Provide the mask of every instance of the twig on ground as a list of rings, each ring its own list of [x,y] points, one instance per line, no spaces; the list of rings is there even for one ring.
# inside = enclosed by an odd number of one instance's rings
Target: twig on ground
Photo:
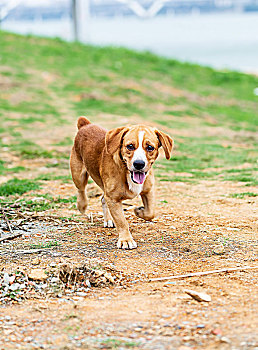
[[[40,249],[36,249],[22,250],[14,252],[17,254],[30,254],[37,253],[43,251],[48,251],[52,249],[50,248],[38,248]]]
[[[21,216],[22,218],[26,220],[30,220],[34,219],[51,221],[55,222],[60,225],[61,222],[63,225],[68,224],[66,225],[73,224],[77,224],[77,220],[76,219],[74,220],[71,218],[70,220],[64,221],[64,218],[58,217],[60,216],[50,215],[38,214],[34,212],[28,212],[22,213],[21,211],[13,209],[12,207],[12,211],[16,213],[10,213],[11,216],[15,216],[17,217]],[[3,212],[3,208],[1,208],[2,210]]]
[[[83,230],[80,228],[78,224],[76,224],[76,226],[80,233],[83,234]]]
[[[13,207],[12,210],[9,214],[8,212],[8,214],[13,217],[19,217],[20,216],[25,219],[26,218],[28,217],[26,216],[19,211],[17,210],[15,211]]]
[[[76,226],[80,225],[84,225],[84,222],[70,222],[68,223],[64,223],[65,226],[69,225],[68,226],[76,225]]]
[[[22,233],[17,233],[19,234],[14,234],[6,236],[2,238],[0,238],[0,242],[2,242],[8,240],[12,240],[18,237],[22,236]]]
[[[6,222],[10,232],[13,234],[14,234],[14,233],[11,226],[9,221],[5,213],[4,208],[1,207],[1,210],[4,218]]]
[[[181,279],[190,277],[207,275],[212,274],[224,272],[228,272],[253,269],[258,269],[258,266],[245,266],[241,267],[225,268],[216,270],[204,271],[193,273],[186,274],[182,275],[177,275],[165,277],[155,278],[149,279],[149,282],[160,281],[168,280],[173,279]]]

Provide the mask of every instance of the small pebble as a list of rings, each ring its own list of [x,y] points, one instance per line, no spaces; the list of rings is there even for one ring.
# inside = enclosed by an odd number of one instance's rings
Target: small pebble
[[[228,343],[231,343],[230,339],[224,336],[220,338],[220,342],[226,343],[230,344]]]
[[[222,334],[222,330],[218,328],[213,329],[211,332],[213,335],[221,336]]]
[[[40,264],[40,260],[37,256],[36,258],[32,259],[31,263],[34,265],[36,265]]]
[[[19,283],[16,283],[12,284],[9,288],[10,290],[15,291],[20,288],[20,284]]]
[[[56,283],[60,280],[59,279],[58,277],[54,277],[49,281],[52,283]]]
[[[213,251],[215,253],[213,254],[219,255],[223,255],[225,252],[225,250],[223,246],[219,246],[215,247]]]
[[[10,281],[10,278],[8,273],[4,273],[4,275],[3,280],[4,284],[8,285]]]
[[[91,284],[89,280],[87,279],[86,278],[85,283],[88,288],[91,288]]]

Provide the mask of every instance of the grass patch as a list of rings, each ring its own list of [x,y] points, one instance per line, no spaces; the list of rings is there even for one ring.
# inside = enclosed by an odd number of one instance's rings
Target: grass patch
[[[234,193],[230,195],[230,197],[235,198],[244,199],[242,198],[249,197],[254,197],[258,196],[258,194],[257,193],[249,192],[243,192],[241,193]]]
[[[156,170],[157,174],[165,180],[168,176],[172,181],[177,181],[178,177],[177,173],[188,173],[190,177],[184,175],[180,175],[181,181],[191,182],[195,180],[208,179],[219,179],[227,181],[240,181],[249,183],[251,185],[257,185],[257,180],[255,175],[257,154],[253,148],[253,144],[250,145],[250,148],[240,148],[232,147],[229,142],[216,139],[212,137],[180,137],[180,139],[176,144],[176,148],[174,153],[169,161],[162,159],[157,164]],[[238,169],[244,163],[250,163],[250,169]],[[230,166],[233,168],[229,169],[221,170],[224,166],[228,167]],[[173,172],[174,175],[169,176],[164,174],[169,173]],[[217,172],[216,168],[221,168]]]
[[[53,153],[43,149],[32,141],[20,139],[18,143],[10,145],[10,149],[16,153],[18,155],[25,159],[45,158],[53,158]]]
[[[6,196],[18,194],[22,195],[23,194],[30,191],[37,190],[40,188],[40,184],[38,181],[34,180],[29,180],[25,179],[19,180],[21,179],[14,178],[0,185],[0,196]]]
[[[69,204],[76,203],[76,196],[67,197],[67,198],[58,197],[54,197],[48,194],[44,194],[39,197],[30,198],[26,198],[26,197],[18,202],[21,207],[21,209],[38,212],[48,210],[62,206],[62,204]]]
[[[49,210],[54,208],[56,204],[54,202],[43,199],[37,198],[35,199],[30,199],[20,202],[21,205],[24,209],[37,212]]]
[[[54,168],[65,169],[69,169],[69,162],[67,160],[63,161],[64,160],[60,159],[53,162],[47,163],[45,166],[48,168]]]
[[[49,241],[49,242],[37,244],[31,244],[29,245],[31,249],[41,249],[55,247],[62,245],[59,242],[55,241]]]
[[[250,171],[246,171],[244,172],[243,172],[227,174],[223,177],[223,180],[228,181],[236,181],[245,183],[246,186],[257,186],[258,184],[258,179],[256,175],[252,172]]]
[[[140,342],[130,341],[123,340],[117,339],[109,338],[105,340],[103,340],[101,341],[101,345],[106,348],[111,350],[121,348],[132,348],[140,345]]]
[[[6,163],[4,161],[0,160],[0,175],[3,175],[7,173],[15,173],[23,171],[27,170],[26,169],[26,168],[21,166],[13,167],[6,167]]]
[[[58,142],[54,143],[54,145],[59,146],[72,146],[73,144],[73,139],[70,137],[65,137],[65,138]]]
[[[36,180],[46,181],[61,180],[63,184],[64,183],[71,183],[72,181],[71,176],[69,175],[55,175],[52,173],[48,173],[46,174],[42,174],[37,177]]]
[[[78,115],[83,115],[86,110],[88,114],[93,116],[100,111],[103,113],[107,113],[111,114],[128,116],[135,115],[139,115],[143,116],[147,115],[146,109],[142,109],[136,104],[128,102],[115,102],[111,100],[109,101],[105,100],[87,99],[82,100],[82,101],[75,103],[75,109]]]
[[[252,92],[258,85],[258,77],[236,72],[215,70],[211,68],[160,57],[148,52],[141,53],[122,48],[100,47],[65,42],[58,39],[48,39],[17,35],[1,32],[0,38],[1,56],[0,76],[5,76],[6,86],[0,88],[1,146],[8,148],[21,158],[32,159],[42,158],[49,159],[44,166],[55,169],[52,174],[39,175],[36,180],[71,182],[71,177],[58,170],[68,169],[69,152],[49,151],[36,144],[37,137],[42,138],[52,146],[72,146],[77,115],[89,115],[92,122],[100,123],[100,120],[126,123],[135,122],[135,117],[147,123],[155,123],[173,136],[175,134],[175,151],[171,161],[161,160],[156,170],[157,177],[165,181],[181,181],[194,183],[204,179],[216,179],[245,182],[246,186],[256,184],[254,169],[257,157],[255,131],[258,124],[257,96]],[[242,172],[238,171],[230,173],[227,168],[238,169],[242,163],[250,163],[250,171]],[[71,124],[71,134],[63,136],[62,129],[65,122]],[[0,161],[0,173],[5,174],[9,171],[4,163]],[[22,170],[13,168],[10,172]],[[182,129],[182,135],[177,134]],[[53,158],[58,161],[52,163]]]

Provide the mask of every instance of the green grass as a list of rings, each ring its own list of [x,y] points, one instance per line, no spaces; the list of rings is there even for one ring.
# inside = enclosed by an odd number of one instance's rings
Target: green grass
[[[230,195],[230,197],[235,198],[244,199],[242,198],[249,197],[254,197],[258,196],[258,194],[257,193],[249,192],[244,192],[242,193],[234,193]]]
[[[192,181],[198,179],[221,178],[227,181],[235,181],[246,182],[251,185],[257,185],[257,170],[256,166],[257,158],[257,154],[253,142],[250,144],[250,148],[240,148],[232,147],[228,141],[222,140],[219,141],[216,137],[180,137],[180,141],[176,143],[175,155],[168,161],[163,159],[159,162],[162,166],[162,173],[172,171],[176,173],[189,173],[191,177],[181,178],[185,181]],[[245,163],[250,163],[250,169],[239,169],[233,168]],[[221,170],[224,166],[225,170]],[[208,169],[214,169],[211,171]]]
[[[43,194],[45,195],[40,195],[39,197],[35,197],[31,198],[30,196],[26,196],[21,199],[17,202],[17,199],[16,202],[22,210],[38,212],[49,210],[67,205],[74,204],[76,203],[76,196],[73,196],[62,198],[60,196],[56,197],[54,197],[48,194]],[[13,203],[14,201],[7,200],[9,205]]]
[[[140,342],[130,341],[122,340],[118,339],[108,338],[109,339],[102,340],[101,343],[102,347],[105,347],[106,349],[110,349],[112,350],[122,348],[131,348],[138,347],[140,344]]]
[[[23,158],[25,159],[46,158],[53,158],[53,153],[43,149],[39,146],[30,140],[18,139],[18,142],[10,145],[11,150],[15,152],[15,154],[19,155]]]
[[[37,177],[36,180],[45,181],[61,180],[64,183],[68,183],[72,182],[71,176],[69,175],[55,175],[55,173],[48,173],[46,174],[42,174]]]
[[[37,244],[31,244],[29,245],[31,249],[41,249],[55,247],[60,246],[60,243],[56,241],[49,241],[49,242]]]
[[[27,169],[24,167],[20,166],[8,167],[6,166],[6,162],[5,162],[1,160],[0,161],[0,175],[2,175],[10,173],[17,173],[19,172],[24,171]]]
[[[245,172],[243,173],[236,173],[228,175],[225,175],[224,179],[228,181],[232,181],[247,182],[254,181],[254,185],[256,185],[258,183],[256,177],[253,176],[251,172]]]
[[[0,185],[0,196],[6,196],[18,194],[21,195],[27,192],[36,190],[40,188],[40,183],[35,180],[22,179],[22,180],[15,178],[14,178]]]
[[[112,121],[111,127],[125,123],[135,122],[135,118],[145,123],[153,123],[171,135],[176,140],[172,160],[158,160],[156,171],[157,179],[164,181],[179,181],[193,183],[204,180],[237,181],[249,186],[257,184],[256,171],[257,149],[258,99],[253,92],[258,85],[258,77],[232,71],[218,71],[211,68],[160,57],[148,52],[141,53],[122,48],[86,46],[78,43],[70,43],[57,39],[48,39],[10,34],[0,31],[0,77],[4,78],[5,85],[0,85],[0,148],[6,148],[11,155],[10,160],[3,159],[0,163],[0,174],[9,176],[19,171],[30,171],[30,169],[12,163],[12,157],[17,157],[21,160],[31,160],[32,169],[47,167],[51,173],[44,174],[39,170],[35,177],[37,181],[45,181],[60,180],[65,183],[72,181],[68,172],[70,150],[74,139],[76,120],[78,115],[86,115],[94,122],[99,124]],[[241,164],[248,164],[248,169],[241,169]],[[67,124],[70,129],[70,135],[67,131]],[[62,130],[66,127],[65,137]]]
[[[75,105],[75,109],[78,115],[80,115],[84,113],[84,111],[87,111],[89,115],[93,115],[98,112],[101,111],[104,113],[108,113],[118,115],[130,116],[135,115],[140,115],[143,117],[148,114],[147,113],[146,109],[140,108],[136,105],[132,104],[128,102],[122,103],[112,101],[98,100],[94,100],[86,99],[74,104]]]
[[[61,141],[54,143],[54,145],[59,146],[71,146],[73,143],[73,141],[71,137],[66,137],[61,140]]]
[[[69,163],[66,159],[65,161],[61,159],[57,161],[53,163],[54,162],[47,163],[45,164],[46,168],[54,168],[65,169],[69,169]]]

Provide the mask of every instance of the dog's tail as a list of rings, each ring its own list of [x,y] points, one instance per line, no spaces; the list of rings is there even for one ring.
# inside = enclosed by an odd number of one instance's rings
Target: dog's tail
[[[90,122],[86,117],[82,116],[78,118],[77,125],[78,129],[79,129],[84,126],[90,124]]]

